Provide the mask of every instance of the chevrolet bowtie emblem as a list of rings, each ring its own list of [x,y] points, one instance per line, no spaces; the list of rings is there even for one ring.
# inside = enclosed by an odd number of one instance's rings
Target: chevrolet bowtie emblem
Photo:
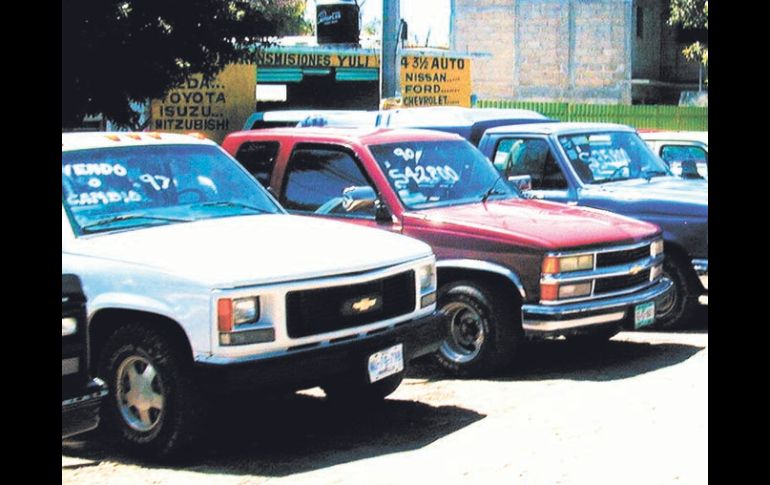
[[[353,309],[359,312],[364,312],[374,306],[377,302],[377,298],[370,298],[366,297],[352,304]]]
[[[631,275],[635,275],[641,271],[642,271],[643,267],[641,266],[633,266],[629,271]]]

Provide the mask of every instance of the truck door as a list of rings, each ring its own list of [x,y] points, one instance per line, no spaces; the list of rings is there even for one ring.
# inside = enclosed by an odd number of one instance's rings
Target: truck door
[[[519,187],[526,196],[537,199],[543,199],[560,202],[567,202],[574,199],[571,193],[569,184],[560,166],[557,162],[551,147],[545,138],[521,136],[503,136],[498,139],[492,160],[494,164],[507,180]]]
[[[338,145],[318,143],[298,143],[292,151],[285,168],[279,195],[279,201],[288,211],[300,215],[309,215],[326,217],[354,223],[366,226],[400,232],[401,226],[396,223],[379,195],[376,186],[366,174],[360,161],[352,150]]]

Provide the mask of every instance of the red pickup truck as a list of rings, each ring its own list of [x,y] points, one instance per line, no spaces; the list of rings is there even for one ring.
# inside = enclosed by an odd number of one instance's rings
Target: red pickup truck
[[[622,328],[640,328],[654,323],[655,311],[669,295],[672,282],[662,275],[663,243],[660,229],[655,225],[603,211],[525,198],[502,178],[487,158],[459,135],[424,130],[304,128],[280,128],[232,133],[225,138],[222,146],[278,198],[286,209],[295,214],[326,217],[405,234],[430,243],[437,257],[438,303],[448,322],[448,333],[436,355],[442,366],[459,375],[477,375],[494,371],[511,362],[519,344],[527,338],[559,337],[606,341]],[[306,245],[312,251],[312,239]]]

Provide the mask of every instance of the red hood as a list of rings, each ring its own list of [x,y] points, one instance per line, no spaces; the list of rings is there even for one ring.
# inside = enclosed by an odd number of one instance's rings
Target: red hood
[[[443,229],[498,239],[505,239],[520,244],[546,248],[552,250],[586,246],[599,246],[616,243],[634,242],[654,235],[659,232],[658,227],[652,224],[597,209],[573,207],[565,204],[527,199],[511,199],[430,209],[405,214],[405,216],[426,217],[431,224],[441,224]]]

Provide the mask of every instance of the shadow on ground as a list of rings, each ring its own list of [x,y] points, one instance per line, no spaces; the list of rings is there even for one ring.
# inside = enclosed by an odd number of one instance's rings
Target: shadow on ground
[[[419,402],[388,399],[380,408],[343,411],[335,408],[323,398],[298,394],[267,400],[253,398],[233,399],[216,404],[215,417],[208,427],[212,430],[205,440],[204,450],[199,452],[194,465],[181,468],[201,473],[221,473],[280,477],[387,454],[419,449],[442,437],[465,427],[485,417],[477,412],[454,406],[432,406]],[[62,455],[88,460],[73,466],[90,466],[95,462],[107,460],[158,468],[179,468],[137,461],[116,451],[95,432],[84,435],[79,441],[63,441]]]

